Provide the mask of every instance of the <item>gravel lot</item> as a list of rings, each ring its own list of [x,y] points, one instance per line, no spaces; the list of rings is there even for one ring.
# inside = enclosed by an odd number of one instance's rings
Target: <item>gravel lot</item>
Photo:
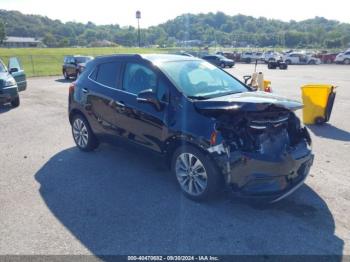
[[[333,254],[350,254],[350,113],[350,66],[325,65],[315,66],[291,66],[288,71],[268,71],[265,65],[259,65],[258,70],[264,71],[266,78],[272,80],[273,91],[300,100],[300,85],[311,82],[333,83],[339,86],[332,117],[329,123],[321,127],[310,127],[314,143],[315,162],[306,184],[288,198],[276,204],[264,208],[242,202],[225,193],[217,200],[200,204],[192,202],[183,197],[172,176],[158,158],[134,147],[120,144],[115,146],[103,145],[94,153],[83,153],[76,149],[73,142],[67,117],[67,103],[68,83],[58,77],[30,78],[27,91],[21,93],[21,106],[15,110],[5,105],[0,107],[0,254],[93,254],[97,255],[120,254]],[[231,70],[237,77],[252,73],[254,66],[242,64]]]

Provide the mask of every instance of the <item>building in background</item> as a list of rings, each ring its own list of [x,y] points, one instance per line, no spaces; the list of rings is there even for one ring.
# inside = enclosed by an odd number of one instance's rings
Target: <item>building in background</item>
[[[37,47],[42,47],[43,45],[43,43],[38,39],[37,39],[30,37],[19,37],[7,36],[5,40],[3,41],[2,46],[2,47],[9,48],[18,48]]]

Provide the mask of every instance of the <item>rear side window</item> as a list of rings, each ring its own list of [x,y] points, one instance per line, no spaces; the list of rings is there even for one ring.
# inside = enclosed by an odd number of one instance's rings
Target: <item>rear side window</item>
[[[120,67],[120,63],[118,62],[112,62],[108,63],[104,63],[99,65],[97,69],[94,70],[91,76],[92,79],[101,84],[105,86],[113,88],[117,88],[117,82],[119,78]]]

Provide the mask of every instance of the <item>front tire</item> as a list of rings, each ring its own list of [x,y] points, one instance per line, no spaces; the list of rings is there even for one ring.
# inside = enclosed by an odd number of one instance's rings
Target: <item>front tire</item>
[[[345,65],[349,65],[350,63],[350,59],[345,59],[344,62]]]
[[[18,95],[17,97],[12,100],[11,101],[11,106],[15,108],[19,106],[20,104],[20,99]]]
[[[171,169],[173,174],[176,178],[183,193],[188,198],[195,201],[199,201],[211,198],[218,192],[223,181],[223,178],[210,158],[201,151],[192,146],[182,146],[175,151],[172,158]]]
[[[91,129],[89,124],[86,119],[82,115],[78,114],[73,117],[72,124],[72,132],[73,138],[77,146],[80,150],[88,152],[88,151],[92,151],[98,147],[98,142],[94,134]]]
[[[224,63],[222,63],[220,64],[221,68],[225,68],[226,66],[226,64]]]

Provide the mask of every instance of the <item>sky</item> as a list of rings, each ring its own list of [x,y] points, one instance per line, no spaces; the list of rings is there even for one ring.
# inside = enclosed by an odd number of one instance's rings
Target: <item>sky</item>
[[[137,26],[135,15],[136,10],[141,10],[142,16],[140,23],[143,28],[165,22],[178,16],[185,13],[191,13],[195,14],[221,11],[229,15],[243,14],[258,17],[262,16],[264,17],[278,19],[285,21],[294,20],[298,21],[320,16],[344,22],[350,23],[349,7],[348,0],[334,0],[330,1],[318,0],[284,0],[280,1],[276,0],[170,0],[99,0],[95,1],[81,0],[0,0],[0,9],[11,10],[16,10],[26,14],[39,14],[54,19],[58,19],[64,22],[71,21],[81,22],[85,23],[89,21],[99,25],[104,24],[118,24],[122,26],[130,25]]]

